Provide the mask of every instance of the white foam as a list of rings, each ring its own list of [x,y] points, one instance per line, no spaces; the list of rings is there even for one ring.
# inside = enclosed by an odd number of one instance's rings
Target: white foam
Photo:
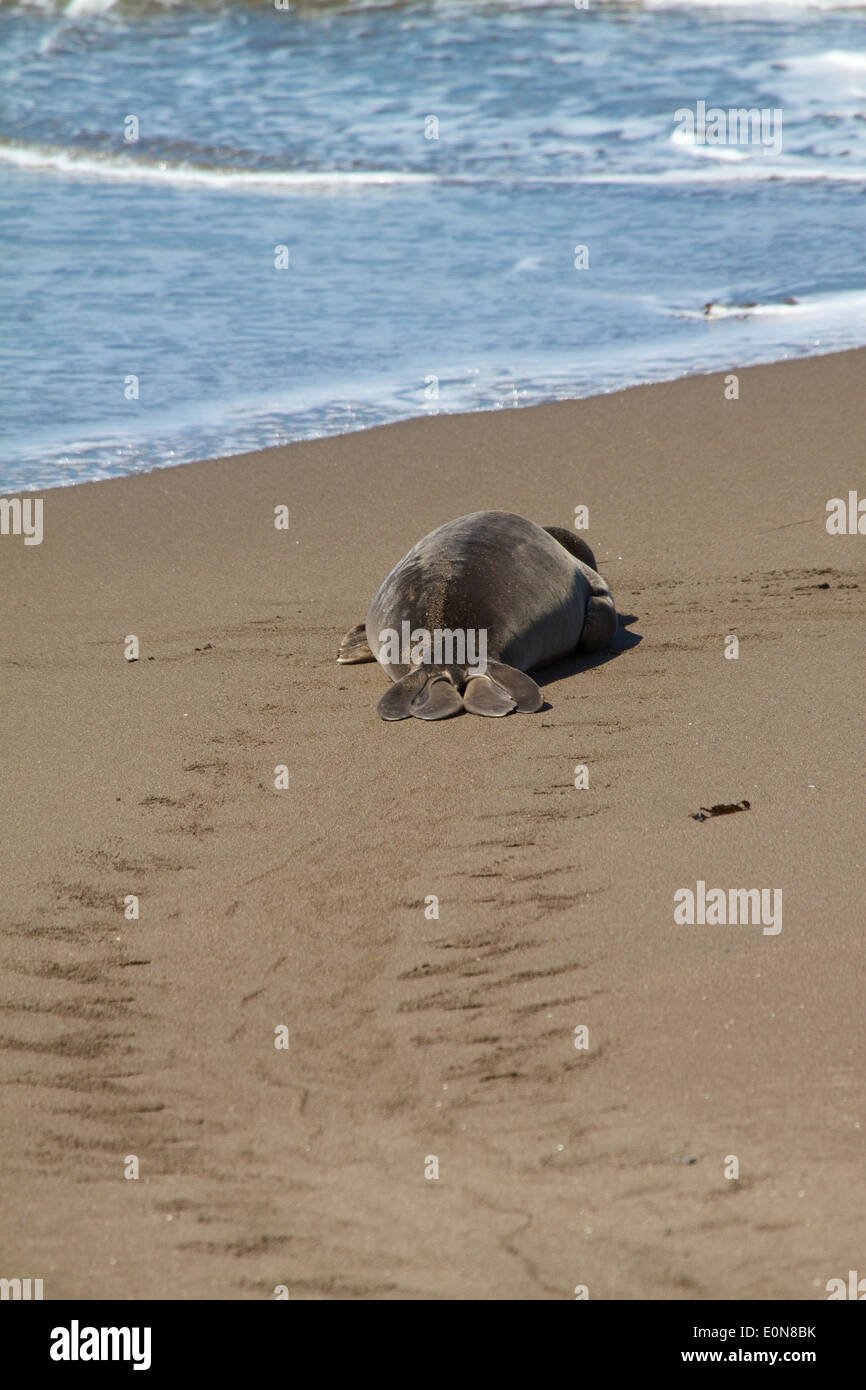
[[[798,159],[772,160],[765,156],[757,155],[737,162],[708,163],[704,166],[693,168],[674,168],[655,172],[614,174],[580,175],[566,178],[552,177],[548,180],[541,177],[531,177],[525,182],[541,182],[613,185],[664,185],[730,183],[767,180],[792,181],[817,181],[866,183],[866,166],[820,160]]]
[[[113,8],[117,0],[69,0],[62,12],[71,17],[76,17],[106,13]]]
[[[55,147],[8,142],[0,144],[0,161],[24,169],[123,182],[142,182],[197,186],[215,189],[244,190],[252,187],[281,192],[310,189],[342,187],[346,189],[404,184],[423,184],[432,181],[433,175],[397,171],[351,170],[261,170],[233,168],[210,168],[183,163],[153,162],[112,154],[96,155]]]
[[[639,10],[722,10],[747,11],[749,17],[771,20],[777,17],[782,18],[791,11],[814,10],[825,12],[858,10],[866,8],[866,0],[631,0],[633,7]],[[36,9],[47,13],[62,14],[74,18],[84,18],[108,13],[118,5],[119,0],[12,0],[12,5],[21,9]],[[552,0],[491,0],[496,8],[517,12],[551,8]],[[394,0],[346,0],[341,8],[350,13],[392,8]],[[438,0],[437,8],[446,14],[450,11],[465,12],[468,0]],[[191,0],[149,0],[152,5],[169,10],[186,6],[192,8]],[[591,0],[593,8],[621,10],[624,0]],[[309,0],[295,0],[294,8],[301,12],[315,10],[317,6]],[[554,61],[571,62],[581,61],[577,54],[570,54]],[[147,0],[142,1],[141,10],[148,8]],[[560,0],[568,9],[570,0]]]
[[[728,145],[712,145],[698,142],[694,133],[681,128],[676,128],[669,137],[669,143],[678,149],[700,158],[715,159],[724,162],[736,162],[749,158],[746,150]]]
[[[730,318],[743,319],[796,319],[819,318],[824,322],[838,321],[850,317],[861,321],[866,305],[866,290],[852,290],[836,293],[810,296],[792,303],[776,302],[745,304],[725,303],[713,301],[703,309],[674,311],[678,317],[711,321]]]
[[[773,19],[775,14],[784,15],[792,10],[844,11],[864,9],[864,0],[642,0],[640,7],[651,11],[673,9],[717,10],[726,9],[749,12],[747,17],[759,19]]]
[[[866,53],[847,50],[830,50],[822,54],[808,55],[797,57],[786,57],[782,62],[784,68],[796,73],[810,75],[866,74]]]

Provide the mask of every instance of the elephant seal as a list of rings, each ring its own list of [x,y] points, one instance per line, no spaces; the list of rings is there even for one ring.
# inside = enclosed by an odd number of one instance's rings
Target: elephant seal
[[[610,589],[598,573],[593,553],[583,539],[562,527],[542,527],[518,515],[500,511],[481,511],[452,520],[420,540],[391,571],[371,601],[365,622],[350,630],[342,640],[337,660],[342,664],[378,660],[394,683],[377,705],[383,720],[447,718],[464,710],[490,717],[541,709],[543,694],[527,672],[575,652],[594,652],[608,645],[619,625]]]

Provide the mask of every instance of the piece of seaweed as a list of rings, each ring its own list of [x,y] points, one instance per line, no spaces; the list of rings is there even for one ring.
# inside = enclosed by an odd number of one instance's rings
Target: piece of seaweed
[[[750,809],[750,802],[744,799],[736,803],[720,803],[708,808],[702,806],[697,813],[692,813],[692,818],[698,821],[703,821],[709,818],[733,813]]]

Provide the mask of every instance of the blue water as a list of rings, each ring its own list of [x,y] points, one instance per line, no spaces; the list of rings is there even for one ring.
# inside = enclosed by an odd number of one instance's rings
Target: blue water
[[[866,9],[767,5],[614,5],[438,3],[332,6],[110,4],[108,0],[75,0],[63,10],[47,6],[0,7],[0,490],[15,491],[126,473],[434,412],[501,408],[602,391],[634,383],[866,343]],[[710,106],[781,109],[783,146],[694,144],[676,135],[675,112],[703,100]],[[124,140],[124,121],[138,117],[139,140]],[[288,248],[289,268],[274,267],[278,246]],[[588,266],[574,268],[577,246],[587,247]]]

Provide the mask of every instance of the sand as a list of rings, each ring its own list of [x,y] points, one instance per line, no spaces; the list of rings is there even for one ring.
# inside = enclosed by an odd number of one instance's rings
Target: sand
[[[593,1299],[824,1299],[826,1282],[864,1264],[864,1017],[862,980],[866,536],[829,536],[825,503],[865,484],[862,459],[863,351],[742,370],[735,401],[716,374],[574,402],[412,423],[45,493],[43,544],[1,537],[4,742],[0,1164],[4,1277],[42,1277],[46,1298],[263,1299],[283,1284],[293,1299],[571,1299],[582,1285]],[[394,562],[422,535],[459,514],[494,507],[569,526],[577,505],[625,623],[613,652],[539,673],[548,705],[536,716],[383,724],[374,711],[387,679],[378,666],[337,667],[336,648]],[[674,894],[698,885],[782,890],[783,926],[676,924]],[[698,807],[746,798],[751,810],[697,822]],[[274,528],[277,505],[290,507],[289,531]],[[123,639],[135,634],[141,659],[126,661]],[[138,921],[123,915],[128,894],[140,898]],[[739,636],[739,659],[724,657],[728,634]]]

